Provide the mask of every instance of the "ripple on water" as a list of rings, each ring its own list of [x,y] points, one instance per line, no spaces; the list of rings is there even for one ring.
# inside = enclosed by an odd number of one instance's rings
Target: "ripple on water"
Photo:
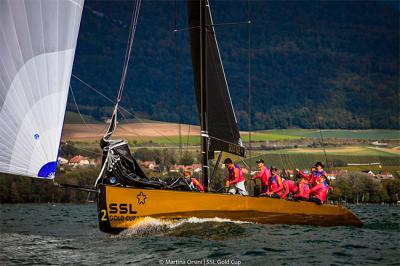
[[[266,251],[273,252],[285,252],[286,250],[275,249],[273,248],[267,247],[262,248]]]
[[[233,255],[231,254],[233,253],[221,251],[216,251],[218,252],[214,252],[207,256],[209,257],[206,258],[214,259],[226,257]]]
[[[249,250],[251,251],[247,251],[243,253],[242,254],[242,255],[247,256],[262,256],[266,255],[266,252],[265,251],[257,250]]]
[[[350,257],[353,255],[344,252],[338,251],[336,251],[332,253],[333,255],[341,257]]]
[[[368,248],[367,246],[359,245],[351,244],[348,244],[341,246],[346,249],[364,249]]]

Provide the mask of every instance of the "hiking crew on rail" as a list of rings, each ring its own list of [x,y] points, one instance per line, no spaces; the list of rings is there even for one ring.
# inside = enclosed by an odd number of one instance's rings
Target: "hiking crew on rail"
[[[251,180],[255,180],[259,179],[261,182],[261,192],[259,196],[284,199],[288,199],[298,201],[308,201],[320,204],[325,203],[328,193],[331,188],[327,178],[327,174],[324,170],[324,164],[318,161],[311,169],[310,174],[307,174],[296,168],[297,173],[295,181],[289,179],[285,180],[280,176],[278,168],[274,166],[266,167],[264,161],[261,159],[256,161],[259,170],[258,174],[252,177]],[[248,195],[245,185],[245,177],[241,168],[236,164],[234,164],[230,158],[225,158],[224,163],[228,172],[225,185],[226,191],[231,194],[239,194],[244,196]]]

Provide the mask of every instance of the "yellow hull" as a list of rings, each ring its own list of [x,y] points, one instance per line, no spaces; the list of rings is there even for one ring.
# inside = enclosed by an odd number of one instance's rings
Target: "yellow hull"
[[[165,219],[177,219],[193,217],[206,218],[216,217],[244,221],[268,224],[301,224],[325,226],[334,226],[343,225],[362,226],[362,221],[345,207],[330,205],[316,205],[315,203],[290,201],[272,198],[256,197],[247,197],[236,195],[191,192],[118,187],[106,185],[101,185],[98,200],[99,223],[102,231],[113,233],[131,227],[143,217],[151,217]]]

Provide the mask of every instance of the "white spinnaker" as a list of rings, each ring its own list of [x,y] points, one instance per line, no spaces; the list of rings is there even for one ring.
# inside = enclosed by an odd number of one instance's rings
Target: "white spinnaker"
[[[58,153],[74,56],[84,0],[0,0],[0,172],[43,178],[53,178],[55,173]]]

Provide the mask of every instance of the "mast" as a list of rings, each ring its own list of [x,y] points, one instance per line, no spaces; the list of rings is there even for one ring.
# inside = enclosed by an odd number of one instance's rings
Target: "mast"
[[[200,110],[200,114],[201,122],[200,120],[201,134],[201,146],[202,168],[202,182],[207,192],[209,183],[208,177],[209,177],[208,169],[209,171],[208,160],[209,138],[208,134],[207,119],[207,75],[206,46],[206,30],[205,19],[206,1],[201,0],[199,1],[200,7],[200,31],[199,29],[200,35],[200,89],[201,95]]]
[[[193,73],[197,107],[200,116],[201,144],[202,182],[205,187],[208,187],[209,181],[209,168],[208,161],[215,151],[226,152],[244,157],[245,149],[242,142],[233,107],[217,41],[215,29],[212,18],[209,1],[207,0],[188,0],[188,14]]]

